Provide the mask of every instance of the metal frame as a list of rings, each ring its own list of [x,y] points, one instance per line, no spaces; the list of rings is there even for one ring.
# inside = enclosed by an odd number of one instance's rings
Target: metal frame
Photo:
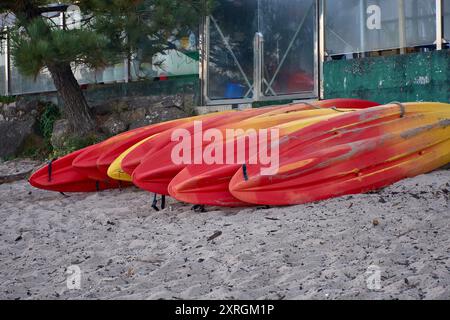
[[[404,0],[397,0],[399,17],[398,16],[399,28],[399,44],[400,54],[405,54],[406,52],[406,24]]]
[[[203,41],[202,52],[200,62],[202,64],[201,68],[202,82],[202,98],[203,104],[210,105],[238,104],[250,103],[254,100],[252,98],[234,99],[215,99],[213,100],[208,97],[208,92],[209,76],[208,67],[210,55],[210,36],[211,16],[205,17],[202,30],[203,30]],[[223,39],[224,37],[223,32],[219,31]],[[233,53],[233,59],[237,59]],[[231,48],[226,48],[232,52]],[[239,71],[243,72],[241,67]],[[218,26],[216,22],[217,28]]]
[[[444,39],[443,30],[443,13],[442,0],[436,0],[436,50],[442,50],[443,46],[443,37]]]
[[[9,44],[8,46],[9,41],[9,37],[8,33],[4,33],[6,34],[6,38],[2,42],[1,40],[0,44],[2,47],[4,43],[5,44],[4,51],[4,75],[5,79],[4,86],[4,95],[9,97],[10,93],[10,61]],[[6,26],[5,29],[7,29]]]
[[[319,86],[318,95],[319,99],[323,99],[324,97],[323,69],[323,65],[325,61],[325,18],[326,0],[319,0],[318,3],[318,20],[317,18],[318,24],[317,28],[318,30],[318,40],[319,46],[318,44],[319,67],[319,71],[318,82]]]
[[[289,94],[283,94],[271,96],[262,95],[259,101],[273,101],[280,100],[303,99],[310,99],[319,98],[319,65],[318,58],[319,60],[318,49],[319,44],[318,23],[319,25],[318,16],[318,12],[319,0],[313,0],[314,10],[315,23],[314,34],[314,53],[313,51],[314,59],[314,86],[313,90],[309,92]],[[306,14],[304,18],[300,24],[298,29],[293,37],[290,45],[286,51],[284,58],[286,57],[294,40],[297,38],[298,33],[301,29],[306,20],[307,16]],[[266,91],[270,90],[271,85],[273,84],[273,80],[276,78],[277,72],[273,75],[273,79],[268,83],[268,88]],[[278,70],[280,69],[284,61],[282,60],[279,66]]]
[[[323,77],[323,65],[325,61],[326,48],[325,41],[325,14],[326,0],[316,0],[315,2],[317,13],[315,39],[315,77],[316,79],[314,92],[305,94],[283,95],[272,97],[265,97],[265,100],[295,99],[310,98],[315,95],[320,99],[324,98]],[[248,103],[254,101],[254,99],[236,99],[208,100],[207,95],[208,75],[207,62],[209,58],[209,18],[205,17],[201,26],[200,39],[200,50],[199,73],[201,84],[201,98],[203,103],[211,105]],[[443,11],[442,0],[436,0],[436,50],[442,50],[444,38],[443,31]],[[11,65],[9,40],[8,37],[5,41],[4,55],[5,69],[4,73],[5,83],[5,95],[11,95],[11,78],[10,80]],[[26,93],[29,94],[39,93],[39,91]]]
[[[254,55],[254,72],[253,87],[254,87],[253,91],[254,95],[253,94],[253,99],[257,101],[261,99],[262,95],[262,84],[264,80],[265,82],[263,69],[264,63],[264,37],[262,33],[256,32],[254,39],[253,45]]]
[[[203,31],[203,42],[201,58],[201,72],[200,72],[202,84],[202,103],[208,105],[241,104],[250,103],[258,101],[268,101],[320,98],[320,70],[321,64],[319,56],[319,9],[320,7],[319,2],[324,0],[314,0],[313,4],[314,6],[315,27],[314,38],[314,76],[315,80],[313,90],[310,92],[290,94],[283,94],[271,96],[265,96],[262,90],[261,85],[263,80],[262,65],[264,61],[262,49],[263,47],[263,38],[259,38],[259,42],[257,42],[257,32],[254,43],[254,76],[252,88],[254,93],[252,98],[231,99],[210,99],[208,96],[208,88],[209,82],[208,67],[210,54],[209,50],[210,46],[210,28],[212,17],[205,17],[202,29]],[[213,20],[224,41],[225,38],[215,20]],[[266,81],[269,88],[266,90],[270,90],[270,83]],[[297,31],[293,38],[295,40],[298,32]],[[299,30],[303,24],[301,22]],[[232,51],[228,47],[227,50]],[[260,68],[257,67],[261,64]]]

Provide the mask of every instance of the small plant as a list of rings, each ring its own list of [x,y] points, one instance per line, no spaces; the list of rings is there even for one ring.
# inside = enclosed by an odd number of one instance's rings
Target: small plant
[[[70,153],[83,148],[94,144],[99,142],[103,139],[97,135],[93,134],[89,134],[83,137],[69,137],[64,143],[63,147],[53,149],[52,153],[51,153],[49,158],[58,158],[66,155]]]
[[[39,119],[39,128],[40,132],[44,138],[45,142],[49,144],[51,148],[51,138],[53,130],[53,126],[56,120],[58,120],[61,116],[61,114],[59,108],[53,104],[50,104],[50,103],[45,106],[43,111]]]
[[[183,107],[183,110],[186,114],[186,116],[197,116],[198,114],[198,113],[194,105],[190,104],[188,104]]]
[[[8,104],[12,103],[16,101],[16,97],[14,96],[0,96],[0,104]]]
[[[56,120],[60,118],[60,112],[58,107],[50,103],[40,103],[39,114],[37,118],[37,126],[35,132],[28,136],[21,146],[17,156],[42,160],[47,158],[53,151],[53,148],[51,142],[51,137],[53,129],[53,125]]]

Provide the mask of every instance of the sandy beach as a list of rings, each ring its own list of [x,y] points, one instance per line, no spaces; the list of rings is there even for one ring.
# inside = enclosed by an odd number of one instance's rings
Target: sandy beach
[[[33,188],[24,180],[0,184],[0,299],[277,299],[450,299],[450,170],[440,170],[432,173],[405,180],[385,189],[368,194],[347,196],[311,204],[279,208],[254,208],[236,209],[206,208],[207,212],[198,213],[191,210],[191,206],[168,199],[168,208],[157,212],[151,208],[152,195],[134,188],[87,194],[70,194],[66,196]],[[69,289],[67,285],[67,270],[72,266],[79,266],[82,280],[79,289]],[[370,265],[379,269],[381,287],[374,289],[367,286]],[[18,165],[12,162],[0,164],[0,171],[5,172]]]

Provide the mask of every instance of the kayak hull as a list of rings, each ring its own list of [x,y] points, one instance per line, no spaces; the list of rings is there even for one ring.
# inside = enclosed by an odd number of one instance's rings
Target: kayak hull
[[[89,178],[72,167],[72,161],[81,153],[87,151],[88,147],[77,151],[54,161],[44,166],[33,173],[29,180],[29,183],[36,188],[52,191],[63,192],[90,192],[121,187],[120,183],[116,181],[111,181],[111,183],[106,183],[102,181],[97,181]]]
[[[171,153],[176,143],[170,143],[163,148],[147,154],[142,162],[133,172],[133,182],[139,187],[149,191],[161,194],[169,194],[177,198],[177,194],[182,194],[177,199],[192,203],[218,205],[221,206],[241,206],[246,204],[239,201],[232,196],[221,180],[219,189],[220,197],[217,193],[213,193],[214,188],[210,188],[207,184],[200,184],[204,191],[208,190],[207,196],[199,193],[198,186],[190,184],[195,187],[192,193],[183,188],[187,185],[185,184],[179,189],[176,184],[177,182],[176,176],[188,165],[184,164],[175,164],[171,158]],[[334,99],[316,102],[309,104],[299,103],[282,107],[272,108],[268,111],[259,115],[217,128],[223,132],[227,129],[243,129],[241,130],[269,128],[281,124],[290,122],[296,119],[305,119],[317,117],[310,123],[321,120],[320,115],[325,119],[331,115],[336,116],[345,110],[334,110],[330,108],[366,108],[379,105],[373,102],[355,99]],[[203,153],[208,142],[197,149],[193,148],[190,151],[192,160],[198,152]],[[204,169],[205,171],[210,172],[215,169],[215,165],[208,164],[200,165],[200,170]],[[287,129],[280,128],[280,135],[288,133]],[[219,181],[212,177],[206,176],[204,180]],[[231,180],[230,170],[233,170],[233,164],[228,169],[227,173]],[[306,125],[306,123],[300,123],[300,127]],[[246,150],[247,155],[252,151]],[[175,184],[170,182],[175,179]],[[234,150],[239,149],[234,146]],[[225,163],[224,159],[221,163]]]
[[[363,193],[385,187],[402,179],[429,172],[450,162],[450,105],[435,103],[408,103],[401,106],[393,104],[345,115],[300,130],[291,135],[293,139],[280,147],[280,167],[276,174],[269,176],[262,176],[259,165],[247,165],[245,174],[238,169],[230,182],[229,189],[234,196],[242,201],[263,205],[292,205],[322,200],[343,195]]]
[[[109,177],[107,172],[112,162],[122,153],[135,144],[148,137],[190,122],[196,119],[200,119],[209,117],[209,115],[203,115],[192,117],[173,120],[138,128],[119,134],[93,146],[88,150],[78,155],[74,160],[72,164],[76,170],[92,179],[110,183],[112,179]]]

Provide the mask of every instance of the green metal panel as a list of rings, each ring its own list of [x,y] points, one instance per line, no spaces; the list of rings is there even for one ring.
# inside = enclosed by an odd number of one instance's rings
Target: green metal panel
[[[385,57],[375,57],[349,60],[329,61],[324,63],[324,98],[328,99],[341,97],[348,98],[360,98],[385,103],[396,101],[406,102],[411,101],[425,101],[450,102],[450,50],[444,50],[427,53],[418,53]]]

